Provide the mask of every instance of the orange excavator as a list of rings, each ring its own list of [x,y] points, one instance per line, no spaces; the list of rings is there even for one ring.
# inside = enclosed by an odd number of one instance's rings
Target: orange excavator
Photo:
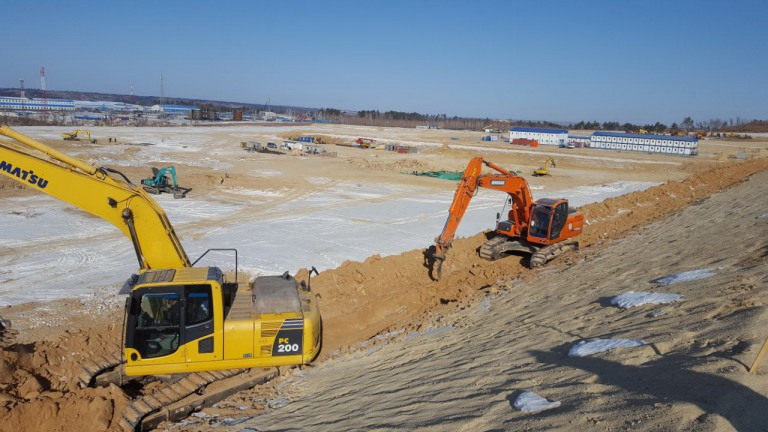
[[[479,249],[479,257],[493,261],[516,251],[530,255],[529,266],[532,268],[541,266],[565,251],[578,249],[578,243],[574,237],[582,232],[584,219],[583,214],[573,209],[569,209],[567,199],[542,198],[534,202],[527,182],[524,178],[480,157],[475,157],[469,162],[459,183],[442,232],[435,240],[434,262],[437,266],[436,279],[441,276],[441,271],[446,252],[450,249],[455,233],[472,199],[476,195],[478,188],[486,188],[506,192],[510,206],[507,220],[499,221],[501,215],[497,215],[497,227],[494,236],[485,242]],[[483,164],[497,172],[490,174],[481,174]]]

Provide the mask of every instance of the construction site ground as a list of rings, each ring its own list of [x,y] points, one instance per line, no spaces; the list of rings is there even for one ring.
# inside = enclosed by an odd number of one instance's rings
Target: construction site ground
[[[137,183],[154,166],[176,165],[181,185],[193,188],[186,199],[160,198],[186,247],[242,247],[236,244],[211,244],[215,231],[240,228],[265,235],[287,224],[285,250],[299,258],[258,263],[259,248],[250,244],[248,275],[288,270],[305,279],[306,272],[290,265],[322,263],[311,287],[319,297],[324,321],[324,349],[313,367],[286,370],[281,377],[229,398],[178,423],[162,424],[168,430],[348,430],[352,429],[405,430],[763,430],[768,379],[746,371],[766,337],[765,293],[768,249],[768,140],[700,141],[698,158],[583,149],[517,148],[503,142],[480,142],[481,132],[315,125],[239,126],[160,128],[91,128],[98,144],[60,140],[61,128],[18,128],[25,134],[88,161],[118,168]],[[100,249],[90,250],[93,242],[66,236],[28,242],[3,232],[0,277],[3,283],[1,316],[12,321],[17,332],[16,343],[0,351],[0,431],[117,429],[119,414],[132,396],[158,385],[79,389],[75,380],[84,359],[119,351],[123,313],[118,281],[136,270],[129,244],[107,228],[97,228],[95,237],[113,248],[105,261],[114,267],[98,272]],[[403,174],[413,171],[460,170],[477,154],[527,177],[536,197],[556,192],[569,199],[568,191],[618,189],[622,195],[580,205],[587,221],[580,251],[565,256],[538,271],[525,269],[517,256],[494,262],[480,260],[476,253],[503,202],[503,197],[479,196],[480,209],[448,255],[440,282],[430,280],[422,254],[442,227],[456,182]],[[20,207],[40,194],[2,178],[3,217],[18,217],[15,232],[73,230],[96,221],[51,200]],[[240,141],[277,142],[300,135],[321,136],[333,157],[247,153],[240,148]],[[601,338],[641,339],[647,344],[581,358],[570,358],[567,351],[579,341]],[[680,302],[619,310],[609,299],[631,290],[682,294]],[[307,244],[321,223],[346,227],[359,237],[318,248]],[[527,389],[561,405],[539,413],[522,413],[513,408],[514,399]],[[414,146],[419,152],[406,154],[345,146],[359,137],[373,138],[380,145]],[[393,224],[387,206],[403,210],[423,206],[416,220]],[[233,211],[208,212],[197,218],[194,207],[175,208],[192,203],[220,203]],[[663,286],[654,280],[695,271],[708,277]],[[530,176],[550,155],[558,163],[549,177]],[[54,227],[36,226],[58,212],[79,214]],[[348,209],[361,200],[380,213],[363,215]],[[340,187],[349,197],[327,195]],[[89,288],[75,283],[85,274]],[[38,257],[57,255],[51,264]]]

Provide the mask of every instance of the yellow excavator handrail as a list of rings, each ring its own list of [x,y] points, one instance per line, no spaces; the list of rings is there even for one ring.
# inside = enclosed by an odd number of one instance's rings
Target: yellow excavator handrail
[[[111,223],[132,241],[139,261],[140,270],[190,267],[191,263],[163,209],[139,187],[133,184],[119,172],[109,168],[95,167],[79,159],[69,156],[42,143],[25,136],[6,126],[0,126],[0,134],[15,141],[0,140],[0,173],[27,186],[31,187],[70,204]]]

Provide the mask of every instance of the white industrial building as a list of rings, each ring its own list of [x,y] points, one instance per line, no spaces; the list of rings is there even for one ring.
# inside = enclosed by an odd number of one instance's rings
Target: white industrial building
[[[40,111],[38,110],[51,111],[71,111],[75,109],[74,100],[58,99],[34,99],[2,96],[0,99],[0,109],[28,111]]]
[[[567,146],[568,140],[568,131],[563,129],[532,128],[524,127],[515,127],[510,130],[510,143],[515,139],[523,139],[536,140],[541,145]]]
[[[568,140],[571,145],[576,148],[580,148],[589,147],[590,142],[591,140],[591,136],[583,136],[569,135]]]
[[[650,153],[657,153],[677,155],[694,156],[698,153],[698,139],[695,137],[683,137],[663,135],[639,134],[632,134],[613,132],[594,132],[591,137],[589,147],[595,149],[606,149],[626,151],[634,151]]]

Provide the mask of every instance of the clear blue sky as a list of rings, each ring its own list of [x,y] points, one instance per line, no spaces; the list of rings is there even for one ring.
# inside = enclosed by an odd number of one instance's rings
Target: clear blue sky
[[[374,0],[324,1],[163,1],[42,1],[6,0],[2,9],[0,87],[17,87],[22,78],[28,88],[39,88],[39,68],[45,65],[47,89],[129,94],[132,85],[136,95],[159,95],[162,72],[166,97],[198,98],[262,104],[269,98],[272,104],[357,110],[374,109],[479,117],[566,121],[679,122],[687,115],[698,121],[716,118],[768,119],[768,1],[675,0],[529,1]]]

